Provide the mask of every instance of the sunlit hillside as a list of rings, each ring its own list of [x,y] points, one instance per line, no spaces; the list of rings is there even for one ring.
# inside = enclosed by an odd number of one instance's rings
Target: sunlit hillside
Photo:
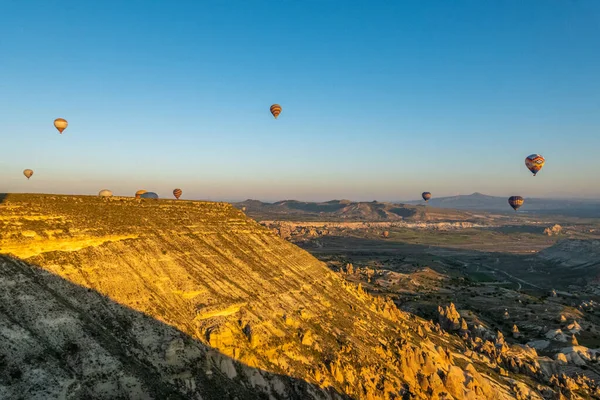
[[[516,347],[498,355],[465,356],[462,342],[435,324],[398,310],[388,299],[372,297],[299,248],[270,232],[229,204],[200,202],[22,194],[4,196],[0,208],[1,238],[0,289],[0,398],[186,398],[193,399],[254,398],[451,399],[513,399],[516,393],[531,393],[532,398],[541,398],[527,375],[553,369],[551,360],[538,360],[534,352]],[[501,365],[518,353],[521,366],[508,374]]]

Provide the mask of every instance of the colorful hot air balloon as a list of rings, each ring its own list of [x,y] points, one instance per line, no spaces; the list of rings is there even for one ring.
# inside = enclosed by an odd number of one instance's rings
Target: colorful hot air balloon
[[[178,188],[177,188],[173,190],[173,194],[177,200],[178,199],[179,199],[182,194],[182,190]]]
[[[153,192],[147,192],[140,195],[140,198],[149,199],[157,199],[159,198],[157,194]]]
[[[422,198],[427,202],[431,197],[431,193],[429,192],[423,192],[422,194]]]
[[[104,189],[99,192],[99,196],[104,197],[109,197],[113,196],[113,194],[110,190],[106,189]]]
[[[23,173],[27,178],[28,179],[33,175],[34,171],[30,169],[25,169],[23,172]]]
[[[511,196],[508,200],[509,205],[516,211],[519,208],[523,205],[524,201],[523,197],[519,196]]]
[[[54,125],[61,135],[68,125],[68,123],[65,119],[61,118],[58,118],[54,120]]]
[[[147,191],[145,190],[139,190],[135,193],[135,197],[138,198],[140,198],[141,195],[145,193],[147,193]]]
[[[281,106],[278,104],[273,104],[270,108],[270,110],[275,119],[277,119],[282,110]]]
[[[544,157],[538,154],[532,154],[527,157],[526,156],[525,163],[526,167],[532,172],[534,176],[541,170],[545,163],[545,161]]]

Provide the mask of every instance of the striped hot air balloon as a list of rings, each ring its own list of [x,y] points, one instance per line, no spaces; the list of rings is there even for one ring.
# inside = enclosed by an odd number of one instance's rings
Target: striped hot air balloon
[[[104,197],[109,197],[113,196],[113,192],[107,189],[104,189],[99,192],[99,196]]]
[[[173,194],[177,200],[178,199],[179,199],[182,194],[182,190],[178,188],[177,188],[173,190]]]
[[[541,170],[545,163],[545,161],[544,157],[538,154],[532,154],[527,157],[526,156],[525,163],[526,167],[532,172],[534,177]]]
[[[145,190],[139,190],[135,193],[135,197],[138,198],[140,198],[141,195],[145,193],[147,193],[147,191]]]
[[[68,123],[65,119],[61,118],[58,118],[54,120],[54,124],[55,128],[59,131],[60,134],[67,128],[68,124]]]
[[[34,171],[30,169],[25,169],[23,172],[23,173],[29,180],[32,175],[33,175]]]
[[[515,211],[523,205],[524,201],[523,197],[519,196],[511,196],[510,198],[509,196],[508,202],[509,204]]]
[[[281,106],[278,104],[273,104],[270,108],[270,110],[275,119],[277,119],[282,110]]]
[[[429,192],[423,192],[422,194],[422,198],[427,202],[431,197],[431,193]]]

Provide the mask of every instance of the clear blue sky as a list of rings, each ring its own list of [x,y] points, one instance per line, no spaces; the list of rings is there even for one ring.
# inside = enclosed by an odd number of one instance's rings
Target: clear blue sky
[[[123,196],[144,188],[168,197],[175,186],[183,189],[185,198],[239,200],[248,198],[325,200],[329,199],[380,200],[417,199],[425,189],[438,196],[480,192],[497,195],[600,197],[600,0],[345,1],[339,0],[274,1],[258,0],[154,1],[2,0],[0,11],[0,191],[94,194],[106,187]],[[524,157],[538,152],[548,159],[545,168],[534,178],[524,167]],[[57,116],[69,120],[69,128],[60,136],[51,124]],[[269,113],[271,103],[280,103],[284,110],[277,121]],[[21,173],[26,167],[36,171],[29,182]]]

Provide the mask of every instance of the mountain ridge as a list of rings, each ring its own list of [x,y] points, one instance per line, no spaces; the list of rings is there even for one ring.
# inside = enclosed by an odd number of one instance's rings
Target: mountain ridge
[[[369,202],[357,202],[343,199],[323,202],[309,202],[293,200],[284,200],[272,203],[262,202],[255,199],[233,204],[236,208],[241,209],[248,215],[259,220],[272,219],[292,220],[296,219],[316,221],[369,221],[373,222],[382,221],[422,221],[442,218],[460,220],[468,220],[472,216],[459,211],[451,211],[419,205],[398,204],[386,202],[373,201]]]

